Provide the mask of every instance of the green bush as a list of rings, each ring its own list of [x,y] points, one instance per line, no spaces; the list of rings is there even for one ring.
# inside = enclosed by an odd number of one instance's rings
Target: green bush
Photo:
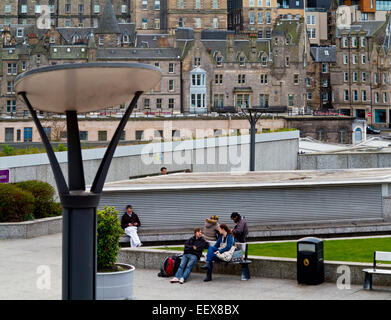
[[[117,260],[120,247],[119,242],[121,236],[123,232],[118,217],[118,211],[113,207],[109,207],[105,206],[103,210],[98,210],[97,213],[97,269],[101,271],[108,270],[115,270],[115,264]]]
[[[19,222],[33,219],[34,203],[35,202],[33,194],[27,190],[23,190],[12,184],[0,184],[0,222]]]
[[[48,183],[42,181],[32,180],[25,181],[16,183],[16,186],[24,190],[28,191],[32,193],[35,199],[35,203],[34,207],[33,214],[36,219],[39,219],[51,216],[59,215],[58,213],[58,209],[54,203],[55,189]]]

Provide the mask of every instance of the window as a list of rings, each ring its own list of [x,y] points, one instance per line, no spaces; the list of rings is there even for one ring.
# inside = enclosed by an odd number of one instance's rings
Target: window
[[[357,82],[358,80],[358,73],[354,71],[353,74],[353,82]]]
[[[365,64],[366,62],[366,57],[363,53],[361,56],[361,64]]]
[[[293,81],[295,85],[298,85],[299,83],[299,74],[294,74]]]
[[[14,82],[12,81],[7,81],[7,94],[14,94]]]
[[[345,54],[343,56],[343,62],[344,64],[348,64],[348,56],[349,55]]]
[[[26,61],[22,61],[22,66],[21,67],[22,71],[25,71],[27,67],[25,66],[27,65]]]
[[[15,113],[16,111],[16,100],[7,100],[6,105],[6,109],[7,113]]]
[[[386,84],[387,82],[387,77],[386,73],[383,73],[383,84]]]
[[[344,101],[348,101],[349,99],[349,91],[348,90],[344,90]]]
[[[219,25],[218,18],[213,18],[213,28],[218,29],[219,27]]]
[[[357,47],[357,37],[353,36],[355,37],[352,37],[352,47],[355,47],[353,48]]]
[[[316,29],[314,28],[308,28],[307,31],[307,35],[309,39],[316,39]]]
[[[312,93],[311,92],[307,92],[307,100],[311,100],[312,98]]]
[[[98,141],[107,141],[107,131],[98,131]]]
[[[366,90],[362,90],[361,93],[361,99],[363,102],[367,101],[367,94]]]
[[[32,142],[32,127],[25,127],[24,130],[24,140],[22,141],[27,142]]]
[[[154,5],[154,9],[156,10],[160,10],[160,0],[155,0]]]
[[[182,17],[179,17],[178,20],[178,27],[184,27],[184,21]]]
[[[156,101],[156,108],[161,109],[162,107],[162,98],[157,98]]]
[[[236,101],[237,107],[242,108],[249,108],[250,106],[250,95],[248,94],[237,94],[236,99]]]
[[[354,102],[358,101],[358,91],[357,90],[353,90],[353,101],[356,101]]]
[[[322,86],[324,87],[328,87],[328,80],[327,79],[323,79],[322,82]]]
[[[35,12],[36,14],[40,14],[41,12],[41,10],[40,5],[35,5]]]
[[[99,4],[95,4],[94,7],[94,13],[100,13],[100,5]]]
[[[13,142],[14,140],[14,128],[5,128],[5,141],[8,142]]]
[[[386,112],[387,114],[386,110],[382,109],[376,109],[375,112],[375,123],[386,123]]]
[[[199,57],[195,57],[194,60],[194,65],[196,66],[200,66],[201,64],[201,58]]]
[[[26,14],[27,12],[27,5],[23,4],[25,5],[21,5],[21,12],[22,14]]]
[[[141,9],[143,10],[147,10],[148,8],[148,1],[146,0],[142,0],[142,5]]]
[[[174,99],[172,98],[170,98],[168,102],[168,107],[169,109],[173,109],[174,107]]]
[[[195,28],[201,28],[201,18],[195,18]]]
[[[288,67],[289,67],[290,63],[290,59],[291,58],[287,57],[285,59],[285,66]]]
[[[88,141],[88,131],[79,131],[79,136],[80,140],[86,141],[87,139]]]
[[[147,29],[147,19],[146,18],[142,18],[142,29]]]
[[[201,9],[201,0],[195,0],[195,8],[197,9]]]
[[[7,74],[10,75],[16,75],[17,73],[17,64],[15,63],[8,63],[7,66]]]
[[[254,24],[255,22],[255,14],[254,12],[250,12],[249,15],[249,24]]]
[[[374,73],[374,84],[378,84],[378,74],[376,73]]]
[[[144,131],[142,130],[136,130],[135,135],[136,140],[144,140]]]
[[[325,63],[323,63],[322,66],[322,71],[323,73],[327,73],[328,71],[328,65]]]
[[[260,77],[260,83],[263,84],[268,84],[268,74],[261,74]]]
[[[379,93],[377,92],[375,92],[374,97],[375,103],[379,103]]]
[[[223,74],[215,74],[215,84],[220,84],[220,86],[223,82]]]
[[[358,55],[354,54],[352,56],[352,62],[353,64],[357,64],[357,56]]]
[[[316,17],[313,15],[308,15],[307,18],[307,25],[315,25]]]
[[[83,4],[79,4],[78,7],[78,11],[79,13],[83,13],[84,11],[84,5]]]
[[[18,27],[16,36],[19,37],[23,37],[24,35],[24,29],[23,28],[19,28]]]
[[[170,73],[174,73],[174,63],[169,63],[168,72]]]
[[[258,7],[262,7],[263,5],[263,0],[258,0]]]
[[[150,99],[148,98],[144,98],[144,107],[145,109],[149,109],[150,107]]]
[[[347,46],[348,48],[348,40],[346,36],[345,35],[342,39],[342,46],[346,48]]]
[[[367,73],[363,72],[361,74],[361,80],[362,82],[366,82],[366,74]]]
[[[71,11],[71,4],[65,4],[65,13],[70,13]]]
[[[223,57],[219,56],[217,58],[217,66],[220,66],[218,67],[222,66],[222,58]]]
[[[269,10],[267,13],[266,11],[266,23],[269,24],[271,23],[271,14]]]
[[[184,0],[178,0],[178,8],[183,9],[184,7]]]
[[[174,80],[169,80],[169,84],[168,89],[170,91],[174,91]]]
[[[245,57],[241,56],[239,59],[239,65],[241,66],[245,66]]]
[[[212,7],[214,9],[218,9],[219,5],[218,7],[218,0],[213,0]]]
[[[383,103],[387,103],[387,93],[385,92],[384,91],[382,97],[383,95]]]
[[[360,40],[361,46],[361,47],[365,47],[365,37],[361,37],[360,39],[361,41]]]
[[[254,7],[254,3],[255,5],[254,1],[256,0],[249,0],[249,5],[250,7]]]
[[[247,81],[246,80],[245,74],[238,74],[238,82],[239,84],[243,84]]]
[[[263,13],[262,12],[258,12],[258,24],[263,24]]]
[[[267,94],[260,94],[260,107],[264,108],[268,108],[269,106],[269,95]]]
[[[214,108],[223,108],[224,106],[224,94],[216,94],[214,95],[213,104]]]
[[[344,72],[344,82],[348,82],[349,78],[349,76],[348,72]]]
[[[288,106],[293,106],[294,104],[294,94],[288,94]]]

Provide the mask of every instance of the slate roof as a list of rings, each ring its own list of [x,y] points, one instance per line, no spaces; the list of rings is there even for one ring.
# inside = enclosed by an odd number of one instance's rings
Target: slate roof
[[[112,0],[106,0],[106,3],[102,14],[100,18],[98,27],[96,31],[97,34],[119,34],[121,33],[116,16],[115,15],[111,1]]]
[[[176,39],[185,40],[193,40],[194,38],[194,30],[191,28],[177,28],[175,31]]]
[[[337,29],[337,38],[340,38],[342,33],[348,33],[346,34],[356,33],[362,31],[366,32],[366,36],[369,37],[373,36],[382,26],[386,24],[386,21],[376,21],[372,20],[374,21],[364,21],[356,22],[352,24],[350,29],[345,29],[343,28]]]
[[[336,47],[334,46],[329,46],[327,47],[311,47],[310,50],[311,55],[313,58],[315,62],[328,62],[335,63],[336,61]]]
[[[168,34],[137,34],[136,37],[136,47],[141,48],[159,48],[159,38],[162,39],[167,38]]]
[[[235,34],[234,31],[228,30],[219,30],[211,29],[201,30],[201,39],[206,40],[225,40],[228,34]]]
[[[152,59],[156,60],[173,59],[179,59],[178,57],[182,54],[179,48],[125,48],[102,49],[97,50],[96,58],[102,60],[110,59],[115,60],[117,59],[122,60],[133,60]]]

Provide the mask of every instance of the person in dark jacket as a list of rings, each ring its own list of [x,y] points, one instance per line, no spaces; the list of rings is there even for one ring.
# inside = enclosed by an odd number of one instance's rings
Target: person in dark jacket
[[[236,212],[231,213],[231,219],[235,222],[235,226],[232,230],[232,233],[236,242],[245,243],[248,235],[248,229],[246,219]]]
[[[123,215],[121,219],[121,227],[123,228],[125,233],[130,237],[130,246],[133,247],[140,247],[142,244],[137,233],[138,229],[141,225],[141,223],[137,215],[133,210],[132,206],[128,205],[126,208],[126,212]]]
[[[193,268],[196,263],[200,258],[204,249],[209,247],[209,243],[203,238],[201,228],[198,227],[194,229],[194,236],[187,240],[184,247],[184,254],[182,258],[181,263],[174,277],[169,281],[172,283],[178,282],[182,284],[186,282]]]

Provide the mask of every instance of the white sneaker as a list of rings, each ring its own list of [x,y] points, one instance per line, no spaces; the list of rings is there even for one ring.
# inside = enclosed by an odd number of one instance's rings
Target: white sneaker
[[[177,278],[175,277],[170,280],[171,283],[175,283],[181,281]]]
[[[184,278],[180,278],[179,281],[180,284],[183,284],[184,282]]]

